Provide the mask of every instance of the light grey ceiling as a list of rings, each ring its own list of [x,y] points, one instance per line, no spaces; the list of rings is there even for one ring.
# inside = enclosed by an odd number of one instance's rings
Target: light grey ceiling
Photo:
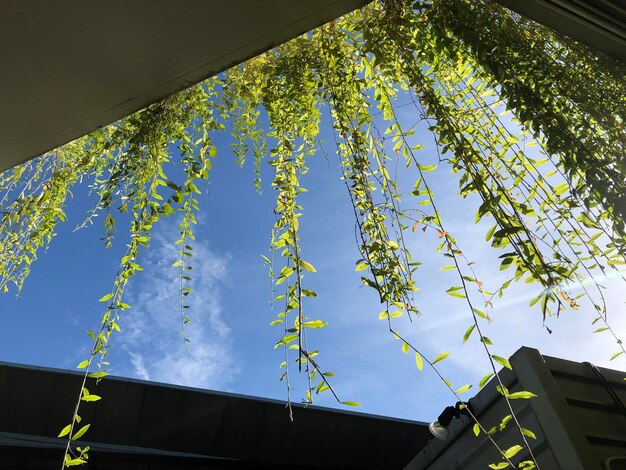
[[[213,75],[367,3],[368,0],[33,0],[2,0],[0,6],[0,172],[116,120],[203,79]]]

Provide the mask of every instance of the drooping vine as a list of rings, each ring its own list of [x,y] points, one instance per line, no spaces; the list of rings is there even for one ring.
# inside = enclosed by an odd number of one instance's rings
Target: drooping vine
[[[307,286],[307,276],[316,273],[298,234],[304,211],[300,201],[310,159],[320,156],[320,134],[328,132],[336,142],[337,160],[354,214],[359,259],[355,262],[364,284],[375,291],[382,307],[379,316],[405,352],[413,351],[418,370],[427,363],[456,398],[472,385],[456,388],[437,368],[449,353],[426,351],[395,326],[402,316],[418,331],[421,308],[415,301],[420,263],[407,240],[418,228],[436,234],[435,250],[447,260],[446,270],[456,273],[460,281],[442,292],[465,301],[471,323],[462,342],[478,337],[492,370],[478,383],[481,388],[493,376],[511,412],[500,422],[500,430],[510,421],[518,427],[521,444],[502,450],[476,415],[474,432],[486,434],[503,459],[492,468],[506,468],[524,448],[529,459],[516,463],[519,468],[538,468],[530,441],[534,433],[520,425],[510,400],[534,396],[528,391],[510,393],[500,379],[496,364],[511,368],[507,360],[496,354],[497,342],[483,335],[482,322],[492,321],[488,310],[517,280],[540,286],[529,306],[538,309],[544,327],[546,318],[589,301],[597,313],[591,321],[602,324],[596,332],[610,331],[618,347],[611,360],[625,353],[621,338],[611,326],[601,281],[611,271],[623,277],[626,261],[626,131],[626,66],[486,0],[380,0],[232,69],[0,175],[0,290],[20,289],[35,259],[52,241],[74,186],[85,181],[98,199],[81,228],[102,219],[105,247],[111,246],[123,219],[129,226],[128,240],[110,291],[100,299],[106,307],[99,327],[89,334],[94,344],[88,357],[78,365],[85,373],[73,417],[59,435],[68,437],[64,467],[85,463],[89,448],[72,448],[71,443],[86,434],[90,424],[80,423],[80,404],[99,400],[90,382],[107,376],[107,352],[126,305],[122,296],[127,283],[140,268],[140,253],[149,247],[153,226],[166,216],[180,216],[178,230],[180,298],[178,311],[186,347],[194,230],[201,202],[199,182],[208,179],[212,159],[217,155],[215,134],[230,128],[235,159],[241,166],[252,160],[256,190],[263,192],[261,176],[264,161],[274,170],[270,186],[275,197],[271,273],[281,309],[273,323],[284,328],[275,346],[284,349],[283,374],[290,404],[293,366],[304,373],[304,404],[312,404],[314,395],[328,390],[340,401],[307,333],[327,325],[324,319],[308,318],[309,306],[317,294]],[[446,169],[457,175],[461,199],[478,200],[475,222],[490,221],[485,236],[500,258],[500,268],[510,274],[505,283],[486,289],[465,253],[462,234],[447,232],[434,175]],[[414,126],[436,142],[436,165],[426,156]],[[390,166],[404,166],[414,183],[407,192]],[[414,115],[408,124],[397,113],[401,100]]]

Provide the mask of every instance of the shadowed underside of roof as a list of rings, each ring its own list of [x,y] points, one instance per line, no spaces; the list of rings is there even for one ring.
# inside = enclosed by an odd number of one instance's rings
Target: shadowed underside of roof
[[[0,172],[117,120],[154,102],[250,58],[365,4],[372,0],[231,0],[227,2],[184,0],[173,2],[169,0],[109,0],[102,2],[79,0],[7,0],[0,5],[0,62],[3,68],[0,83]],[[496,0],[506,7],[584,42],[603,52],[626,61],[626,7],[623,0]]]
[[[0,172],[117,120],[154,102],[270,49],[367,3],[370,0],[231,0],[227,1],[171,0],[108,0],[104,2],[77,0],[9,0],[0,4],[0,104]]]
[[[425,423],[315,407],[294,406],[294,422],[290,421],[284,402],[134,380],[107,378],[98,385],[90,386],[90,392],[102,396],[102,400],[81,410],[82,422],[92,424],[85,441],[76,445],[91,445],[90,468],[170,468],[175,461],[177,468],[299,468],[388,469],[401,468],[432,438]],[[57,468],[63,454],[64,440],[55,437],[64,423],[70,419],[82,378],[78,373],[0,363],[0,467],[4,468],[21,457],[28,457],[19,468]]]

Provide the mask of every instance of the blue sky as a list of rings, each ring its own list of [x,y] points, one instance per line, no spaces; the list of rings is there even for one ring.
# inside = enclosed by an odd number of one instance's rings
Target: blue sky
[[[273,349],[282,332],[267,325],[277,315],[270,304],[272,289],[261,255],[267,255],[273,217],[274,196],[268,167],[264,168],[264,194],[255,193],[251,167],[238,168],[226,138],[220,138],[207,193],[203,195],[194,251],[189,353],[185,351],[179,324],[177,270],[171,266],[176,259],[177,222],[174,217],[161,221],[155,230],[150,247],[139,260],[145,269],[131,281],[126,298],[133,308],[123,313],[122,332],[112,339],[111,374],[280,399],[286,399],[285,383],[279,381],[282,351]],[[359,411],[425,421],[433,420],[446,405],[456,401],[431,371],[418,372],[412,356],[402,354],[399,343],[387,333],[386,324],[377,319],[381,308],[373,291],[361,285],[360,275],[353,270],[359,255],[355,244],[353,216],[329,135],[326,131],[328,161],[321,153],[310,160],[311,171],[301,181],[309,191],[302,195],[301,243],[304,257],[315,265],[317,273],[306,273],[305,284],[317,291],[319,297],[308,303],[308,316],[329,322],[326,328],[313,331],[309,339],[320,352],[319,363],[336,374],[333,384],[342,399],[362,403]],[[85,186],[77,188],[68,204],[68,222],[59,226],[59,234],[47,252],[40,255],[18,299],[10,293],[0,297],[3,327],[0,331],[0,360],[71,369],[87,356],[91,343],[84,331],[98,327],[103,305],[96,300],[109,291],[126,238],[121,229],[112,248],[105,250],[99,239],[104,233],[98,224],[75,232],[93,201]],[[423,314],[400,326],[400,330],[432,358],[446,350],[451,356],[440,365],[445,375],[457,387],[469,383],[476,385],[467,396],[475,394],[477,381],[490,370],[476,336],[463,346],[461,337],[472,321],[464,302],[443,293],[456,282],[452,272],[440,271],[446,260],[436,253],[437,236],[419,231],[408,233],[408,242],[416,259],[425,263],[415,275],[420,290],[415,299]],[[495,342],[493,353],[507,357],[523,345],[538,348],[541,353],[625,370],[624,357],[608,362],[616,347],[606,334],[592,334],[593,314],[588,305],[547,321],[554,334],[543,330],[540,311],[528,307],[529,300],[537,293],[534,286],[519,285],[495,303],[492,324],[484,326],[485,334]],[[430,182],[435,189],[448,231],[456,237],[488,289],[497,287],[505,278],[498,268],[500,254],[483,241],[489,224],[473,225],[476,202],[458,198],[456,177],[445,167],[434,173]],[[616,280],[606,280],[611,324],[620,333],[626,329],[623,288]],[[432,136],[422,129],[418,131],[415,139],[427,145],[420,155],[429,163],[433,161]],[[304,381],[293,377],[295,402],[305,394]],[[325,406],[338,406],[327,393],[315,402]],[[414,175],[399,174],[404,186],[410,185]],[[409,111],[404,109],[405,119],[412,119]]]

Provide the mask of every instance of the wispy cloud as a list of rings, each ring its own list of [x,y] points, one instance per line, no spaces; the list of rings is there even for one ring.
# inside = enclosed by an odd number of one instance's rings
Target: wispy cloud
[[[191,308],[184,313],[192,319],[186,326],[186,336],[190,340],[187,352],[181,331],[179,270],[171,265],[178,260],[178,247],[173,242],[176,238],[176,230],[171,230],[166,234],[160,232],[154,238],[143,260],[144,271],[138,275],[129,289],[128,297],[133,308],[122,325],[121,344],[129,356],[129,365],[123,370],[124,374],[147,380],[206,388],[220,388],[226,386],[237,373],[232,354],[230,329],[223,319],[220,289],[221,282],[228,276],[227,266],[228,258],[212,252],[207,245],[200,243],[195,244],[191,275],[192,279],[188,284],[194,291],[185,299]]]

